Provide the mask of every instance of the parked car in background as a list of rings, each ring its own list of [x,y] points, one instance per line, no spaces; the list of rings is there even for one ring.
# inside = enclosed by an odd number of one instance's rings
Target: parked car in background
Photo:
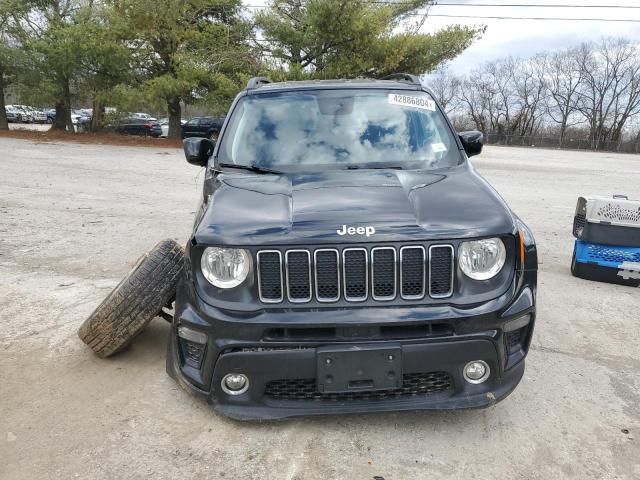
[[[7,118],[7,121],[11,123],[17,123],[22,121],[20,112],[12,106],[10,105],[5,107],[6,114]]]
[[[36,123],[43,124],[48,122],[48,117],[46,113],[46,112],[39,110],[33,110],[32,114],[33,122]]]
[[[160,137],[162,131],[160,125],[157,121],[152,121],[133,117],[129,117],[118,120],[114,126],[115,132],[128,135],[149,136],[156,138]]]
[[[140,113],[135,113],[131,114],[131,118],[141,119],[151,121],[157,121],[157,118],[153,117],[150,115],[146,113],[142,113],[138,112]]]
[[[74,111],[71,115],[73,125],[76,132],[84,132],[89,131],[91,123],[92,117],[83,112]]]
[[[45,113],[47,117],[47,123],[51,124],[55,121],[56,115],[56,110],[54,109],[49,109],[45,111]]]
[[[31,114],[26,110],[24,106],[18,105],[7,105],[5,109],[10,110],[15,113],[16,117],[16,122],[21,123],[29,123],[33,122]]]
[[[210,117],[194,117],[182,126],[182,138],[197,137],[204,137],[216,141],[224,121],[224,117],[220,118]]]
[[[168,137],[169,127],[169,119],[165,117],[166,118],[162,118],[157,122],[160,124],[162,132],[161,137],[164,138]],[[181,121],[181,125],[185,125],[188,121],[183,119]]]
[[[33,123],[34,121],[34,109],[28,106],[24,105],[16,105],[14,106],[23,112],[22,118],[23,116],[23,122],[26,123]]]

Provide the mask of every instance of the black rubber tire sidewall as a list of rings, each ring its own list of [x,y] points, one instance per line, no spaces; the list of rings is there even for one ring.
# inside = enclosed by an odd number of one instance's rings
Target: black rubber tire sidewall
[[[184,249],[173,240],[162,240],[150,251],[141,257],[133,268],[83,323],[78,332],[79,337],[100,357],[108,357],[125,348],[147,325],[175,295],[176,286],[184,268]]]

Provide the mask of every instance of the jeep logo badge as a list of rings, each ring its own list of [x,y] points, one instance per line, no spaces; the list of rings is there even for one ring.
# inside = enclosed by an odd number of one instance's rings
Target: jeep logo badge
[[[351,227],[346,226],[348,225],[343,225],[342,228],[336,231],[338,235],[342,236],[347,235],[365,235],[369,237],[375,233],[375,228],[371,226]]]

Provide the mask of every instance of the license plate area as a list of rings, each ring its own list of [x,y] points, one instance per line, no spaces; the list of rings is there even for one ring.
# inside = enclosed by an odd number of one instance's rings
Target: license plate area
[[[381,348],[375,345],[361,345],[353,346],[321,347],[317,349],[317,387],[319,392],[328,393],[338,393],[355,392],[364,390],[371,391],[400,388],[402,384],[402,350],[400,345]]]

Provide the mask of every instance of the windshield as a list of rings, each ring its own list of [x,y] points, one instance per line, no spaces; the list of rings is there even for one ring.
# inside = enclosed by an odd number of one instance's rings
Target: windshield
[[[452,133],[430,95],[424,92],[375,89],[365,90],[344,89],[277,92],[243,96],[234,109],[218,152],[218,162],[241,165],[252,165],[280,170],[303,170],[315,167],[328,168],[352,168],[383,167],[432,169],[458,165],[462,158]]]

